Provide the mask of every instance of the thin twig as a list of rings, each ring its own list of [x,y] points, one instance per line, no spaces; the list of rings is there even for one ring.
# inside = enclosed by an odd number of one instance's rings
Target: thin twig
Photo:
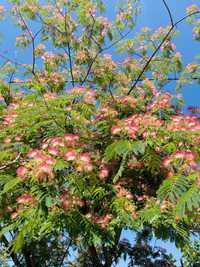
[[[70,238],[69,244],[68,244],[64,254],[61,260],[59,267],[61,267],[63,264],[65,258],[67,254],[72,243],[72,241]]]
[[[113,47],[118,43],[124,39],[131,31],[131,30],[129,31],[120,38],[108,46],[103,48],[99,48],[99,49],[94,57],[91,61],[88,68],[87,72],[83,80],[82,79],[81,85],[83,85],[87,79],[90,73],[91,69],[97,58],[101,53],[107,50],[108,50]]]
[[[32,71],[31,71],[34,76],[35,74],[35,64],[36,60],[35,49],[35,38],[39,33],[41,30],[36,33],[36,35],[33,35],[33,34],[27,24],[20,11],[18,9],[18,13],[22,22],[23,22],[24,26],[26,29],[31,39],[32,49]]]
[[[90,73],[92,67],[97,58],[102,51],[102,48],[100,51],[100,48],[94,57],[90,62],[90,65],[89,63],[88,69],[84,78],[81,83],[81,85],[83,85],[87,79]]]
[[[162,0],[166,8],[170,18],[171,24],[172,27],[174,24],[173,17],[170,9],[166,1],[164,0]]]
[[[0,170],[6,169],[8,167],[13,164],[17,162],[21,155],[21,151],[14,160],[9,162],[6,164],[2,166],[0,166]]]
[[[75,84],[74,82],[73,69],[72,58],[71,53],[71,49],[69,41],[67,41],[67,47],[68,53],[69,63],[70,71],[72,82],[72,83],[73,88]],[[65,32],[67,36],[68,34],[67,29],[66,18],[66,14],[65,12],[64,22],[65,28]]]
[[[140,80],[146,70],[150,64],[154,57],[157,53],[168,38],[169,37],[171,33],[178,24],[185,20],[189,17],[193,15],[198,14],[200,13],[200,11],[197,11],[195,12],[185,16],[172,25],[171,26],[169,30],[153,53],[152,54],[149,59],[144,66],[134,83],[129,90],[127,95],[129,95],[133,90],[136,86],[137,84]]]
[[[8,61],[6,62],[10,62],[14,64],[19,66],[24,67],[24,64],[18,62],[11,59],[4,55],[0,53],[0,57],[6,60]]]
[[[43,94],[41,92],[40,94],[44,102],[46,108],[49,113],[51,113],[49,106]],[[51,117],[55,123],[59,128],[63,130],[63,127],[61,126],[60,125],[57,121],[55,117],[52,115],[51,116]]]

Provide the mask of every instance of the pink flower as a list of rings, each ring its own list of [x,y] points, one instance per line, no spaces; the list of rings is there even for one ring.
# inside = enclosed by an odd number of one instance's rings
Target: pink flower
[[[175,174],[171,171],[170,171],[167,173],[167,177],[171,177]]]
[[[119,134],[122,129],[120,126],[115,126],[117,125],[113,126],[112,126],[111,130],[111,134],[114,135]]]
[[[108,177],[109,173],[109,170],[106,168],[102,168],[99,173],[99,177],[103,179],[107,177]]]
[[[3,142],[5,143],[3,144],[7,144],[11,143],[11,138],[7,137],[8,138],[5,138]]]
[[[88,153],[81,153],[80,156],[80,160],[87,163],[90,162],[91,158],[90,159],[90,154]]]
[[[11,214],[11,219],[14,220],[17,218],[18,214],[18,212],[16,211]]]
[[[85,165],[84,166],[84,170],[89,172],[93,170],[93,165],[91,164],[87,164]]]
[[[71,161],[75,160],[77,155],[76,151],[72,150],[69,151],[64,154],[64,159],[67,161]]]
[[[65,141],[74,141],[79,139],[80,138],[79,135],[75,134],[65,134],[64,137]]]
[[[167,156],[163,161],[162,163],[163,167],[167,168],[168,167],[170,163],[170,160]]]
[[[178,151],[172,156],[177,159],[181,159],[185,157],[185,151]]]
[[[26,175],[28,171],[29,170],[25,167],[23,166],[19,166],[21,167],[18,167],[16,171],[17,175],[18,176],[22,178],[24,178]]]
[[[44,159],[45,163],[47,163],[49,165],[54,165],[56,162],[57,161],[50,156],[45,157],[45,161]]]
[[[18,199],[16,199],[19,204],[27,203],[32,201],[33,199],[34,198],[30,195],[28,194],[24,194],[18,197],[16,198]]]
[[[52,146],[64,146],[64,145],[63,141],[61,137],[56,137],[52,138],[50,142]]]
[[[21,141],[22,137],[22,135],[16,135],[15,138],[16,141]]]
[[[53,147],[49,147],[48,150],[48,152],[52,155],[57,156],[59,154],[59,150],[57,148]]]
[[[33,158],[37,157],[40,153],[40,151],[36,149],[29,151],[29,153],[27,155],[28,158]]]
[[[52,168],[49,164],[45,163],[43,163],[41,164],[37,167],[35,175],[36,175],[36,176],[39,180],[40,181],[42,182],[44,179],[49,178],[51,179],[54,178],[54,174],[53,173]]]

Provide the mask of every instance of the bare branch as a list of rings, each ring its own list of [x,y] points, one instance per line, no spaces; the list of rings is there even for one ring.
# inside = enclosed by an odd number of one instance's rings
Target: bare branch
[[[81,85],[83,85],[87,79],[90,73],[92,67],[97,58],[102,51],[102,48],[100,51],[100,48],[96,54],[93,59],[92,58],[88,68],[87,72],[84,78],[81,83]]]
[[[170,9],[166,1],[164,0],[162,0],[166,8],[170,18],[171,24],[172,27],[174,24],[173,17]]]
[[[69,41],[67,43],[67,48],[68,52],[67,55],[68,53],[69,62],[71,77],[72,81],[72,85],[74,88],[75,83],[74,83],[73,68],[72,62],[71,49]],[[66,16],[66,12],[64,18],[65,32],[67,36],[67,31]]]
[[[0,243],[2,241],[5,246],[7,247],[9,252],[10,252],[10,256],[12,259],[12,260],[16,267],[22,267],[22,266],[17,256],[11,249],[9,245],[9,242],[5,236],[6,235],[2,235],[0,239]]]
[[[0,52],[0,57],[4,59],[8,62],[10,62],[14,64],[15,65],[23,67],[25,66],[23,64],[13,60],[9,58],[1,53]]]
[[[35,75],[35,64],[36,60],[35,51],[35,38],[39,33],[42,30],[38,31],[34,36],[33,34],[29,28],[27,24],[20,11],[18,9],[18,13],[22,22],[23,22],[24,26],[26,29],[31,39],[32,47],[32,74]]]
[[[66,248],[62,258],[60,262],[59,267],[63,267],[62,266],[64,262],[64,260],[67,255],[69,251],[69,249],[72,243],[72,242],[71,238],[67,246],[67,248]]]
[[[179,20],[174,24],[172,25],[167,33],[164,37],[160,44],[158,46],[152,54],[149,59],[144,66],[134,83],[131,87],[128,93],[128,95],[130,94],[142,77],[144,73],[157,53],[168,38],[173,30],[174,30],[175,27],[183,21],[187,19],[187,18],[193,16],[191,15],[200,14],[200,11],[197,11],[195,12],[185,16]]]
[[[14,160],[9,162],[6,164],[2,166],[0,166],[0,170],[4,170],[5,169],[11,165],[17,162],[19,159],[21,155],[21,151]]]
[[[124,39],[131,31],[131,30],[129,31],[125,34],[120,37],[122,38],[120,38],[111,44],[106,47],[102,48],[99,47],[99,49],[95,56],[94,57],[91,61],[88,68],[87,72],[84,78],[81,83],[81,85],[83,85],[87,79],[90,73],[91,69],[97,58],[101,53],[107,50],[108,50],[113,47],[118,43]]]

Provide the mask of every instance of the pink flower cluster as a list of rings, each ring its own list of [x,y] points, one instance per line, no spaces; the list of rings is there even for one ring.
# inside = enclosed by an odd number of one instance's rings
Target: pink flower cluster
[[[188,150],[180,150],[175,152],[171,155],[167,157],[164,158],[162,164],[164,168],[170,169],[170,171],[168,174],[168,176],[173,176],[173,171],[172,166],[176,166],[176,164],[177,160],[181,161],[182,166],[184,166],[183,164],[186,163],[187,170],[191,168],[194,170],[197,168],[197,164],[195,160],[195,155],[192,151]],[[185,170],[184,167],[183,170]]]
[[[14,111],[18,108],[19,105],[16,103],[10,103],[8,107],[7,108],[7,113],[5,117],[4,116],[3,124],[6,125],[10,125],[15,122],[15,118],[16,119],[18,115],[17,116],[17,112]]]
[[[200,132],[200,123],[197,117],[196,116],[186,115],[176,115],[172,117],[172,122],[167,125],[167,129],[174,132],[177,131],[187,131],[196,132]]]
[[[80,207],[84,206],[84,202],[80,197],[70,194],[72,193],[68,190],[64,191],[66,192],[63,192],[60,199],[61,199],[61,203],[64,210],[69,210],[73,208],[75,206],[80,206]]]
[[[172,96],[170,93],[165,93],[161,94],[157,93],[157,98],[155,100],[149,107],[150,110],[160,109],[163,108],[161,109],[169,108],[171,104]]]
[[[133,196],[131,192],[130,192],[122,186],[122,185],[120,182],[116,184],[112,187],[117,190],[116,196],[120,198],[123,197],[127,198],[128,200],[132,200],[133,198]]]
[[[19,177],[23,180],[26,180],[28,176],[32,175],[37,178],[38,181],[41,182],[48,180],[52,180],[55,176],[53,169],[56,163],[58,158],[61,158],[68,162],[72,163],[76,171],[81,172],[91,172],[94,168],[90,153],[83,151],[79,151],[84,149],[85,146],[86,145],[80,142],[80,136],[77,134],[66,133],[63,137],[56,137],[50,138],[44,141],[42,145],[41,150],[37,149],[32,149],[27,155],[28,160],[33,163],[27,163],[27,165],[23,165],[18,168],[16,172],[18,177]],[[104,166],[100,171],[100,178],[104,178],[108,175]]]
[[[126,118],[119,121],[117,125],[112,126],[111,131],[112,135],[116,135],[121,133],[123,131],[127,132],[129,136],[133,139],[136,139],[137,133],[138,135],[139,130],[143,129],[143,132],[142,137],[145,138],[150,135],[151,136],[156,136],[156,129],[162,126],[163,125],[163,121],[154,116],[147,113],[143,115],[139,114],[134,114]],[[156,128],[155,131],[149,131],[148,127],[154,127]]]
[[[13,220],[17,218],[17,216],[25,210],[27,206],[29,207],[33,207],[35,202],[35,198],[29,194],[26,194],[26,193],[16,198],[17,204],[18,204],[17,208],[13,211],[14,210],[11,210],[12,214],[11,212],[11,219],[13,219]]]
[[[92,223],[99,225],[102,229],[106,229],[110,222],[113,217],[111,214],[99,215],[93,214],[89,214],[87,215],[88,219],[90,219]]]

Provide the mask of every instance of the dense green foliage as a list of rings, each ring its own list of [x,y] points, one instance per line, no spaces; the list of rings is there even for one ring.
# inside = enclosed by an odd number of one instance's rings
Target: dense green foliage
[[[0,163],[0,247],[1,251],[0,262],[5,267],[8,259],[12,259],[14,266],[41,267],[47,266],[110,267],[124,256],[128,261],[130,266],[176,266],[171,256],[161,248],[152,246],[150,241],[154,238],[175,242],[176,246],[182,250],[184,267],[192,266],[199,261],[198,244],[191,245],[191,235],[199,232],[200,215],[200,121],[197,115],[184,115],[182,111],[184,102],[180,94],[182,86],[193,81],[200,82],[200,72],[199,59],[185,66],[180,55],[172,41],[178,25],[186,20],[193,25],[194,38],[199,42],[200,36],[200,25],[198,6],[190,6],[185,17],[178,21],[171,20],[171,25],[154,31],[145,27],[133,37],[132,30],[140,10],[138,0],[123,1],[117,6],[115,18],[111,21],[105,17],[106,8],[102,0],[70,0],[46,1],[42,4],[36,0],[14,0],[12,12],[21,31],[21,35],[16,38],[16,46],[24,48],[30,47],[32,56],[31,64],[4,59],[1,67],[0,96]],[[130,229],[136,233],[135,244],[120,238],[123,229]],[[166,92],[165,87],[172,79],[173,72],[177,75],[174,93]],[[118,62],[108,53],[110,49],[123,59]],[[191,113],[199,113],[198,109],[190,107]]]

